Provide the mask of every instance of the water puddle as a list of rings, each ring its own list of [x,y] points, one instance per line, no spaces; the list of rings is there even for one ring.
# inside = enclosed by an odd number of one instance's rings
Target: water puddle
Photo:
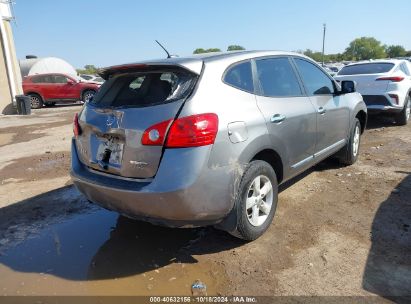
[[[190,255],[186,249],[200,237],[203,229],[173,229],[155,226],[146,223],[130,220],[108,211],[100,210],[92,213],[80,215],[65,222],[47,227],[37,236],[27,240],[5,251],[0,251],[0,295],[191,295],[191,283],[199,279],[207,285],[208,294],[216,294],[218,289],[224,284],[224,271],[206,259]]]

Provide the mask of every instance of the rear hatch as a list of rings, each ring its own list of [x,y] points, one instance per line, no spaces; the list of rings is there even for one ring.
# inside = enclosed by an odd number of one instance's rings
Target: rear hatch
[[[355,81],[357,85],[357,91],[363,95],[381,95],[386,93],[391,80],[384,80],[384,78],[390,75],[392,70],[396,66],[392,63],[383,63],[371,62],[369,63],[365,63],[350,65],[343,68],[335,77],[336,81],[339,82],[344,80],[348,80]]]
[[[78,122],[81,133],[75,138],[80,161],[90,168],[107,173],[132,178],[152,178],[156,173],[162,156],[164,139],[170,124],[178,114],[188,96],[190,95],[198,79],[198,75],[179,66],[150,66],[143,65],[130,68],[123,67],[105,72],[104,77],[108,79],[102,86],[91,102],[87,103],[80,114]]]

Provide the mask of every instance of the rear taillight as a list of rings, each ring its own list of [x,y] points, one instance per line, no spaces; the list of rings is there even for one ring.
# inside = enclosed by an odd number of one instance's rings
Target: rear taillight
[[[144,131],[141,142],[143,145],[160,146],[164,144],[167,147],[172,148],[195,147],[213,144],[218,130],[218,115],[211,113],[195,115],[180,118],[174,121],[171,119],[152,126]]]
[[[173,120],[171,118],[170,120],[164,121],[155,125],[152,126],[144,131],[141,141],[143,145],[156,146],[162,146],[164,143],[165,137],[168,129],[170,125]]]
[[[405,79],[403,78],[405,77],[400,76],[394,76],[390,77],[381,77],[376,79],[376,81],[387,80],[385,81],[400,82]]]
[[[213,113],[202,114],[189,116],[180,118],[174,121],[170,128],[166,141],[166,147],[173,148],[194,147],[210,145],[214,143],[218,129],[218,116]]]
[[[77,112],[74,116],[73,123],[73,132],[75,137],[79,136],[80,134],[81,136],[81,130],[78,119],[79,119],[78,114]]]

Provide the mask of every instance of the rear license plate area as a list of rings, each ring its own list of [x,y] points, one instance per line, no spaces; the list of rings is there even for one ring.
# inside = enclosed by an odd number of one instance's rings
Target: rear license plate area
[[[96,157],[97,161],[101,162],[118,167],[121,166],[124,148],[124,144],[116,138],[104,138],[100,139],[100,143],[98,148]]]

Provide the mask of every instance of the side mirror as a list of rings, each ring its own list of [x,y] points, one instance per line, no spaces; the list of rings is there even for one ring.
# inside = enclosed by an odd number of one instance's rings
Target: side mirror
[[[346,94],[356,92],[356,83],[357,82],[353,81],[346,80],[341,82],[341,92],[342,94]]]
[[[72,80],[67,80],[67,84],[69,85],[73,85],[76,83]]]

